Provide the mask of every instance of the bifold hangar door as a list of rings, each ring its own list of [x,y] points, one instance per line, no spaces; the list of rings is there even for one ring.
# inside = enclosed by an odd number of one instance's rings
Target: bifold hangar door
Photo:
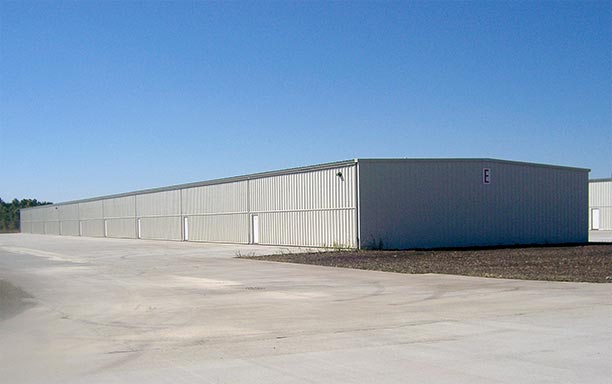
[[[249,219],[247,194],[248,188],[248,180],[181,189],[183,222],[183,232],[184,240],[193,241],[239,243],[249,243]]]
[[[356,247],[356,168],[353,164],[344,166],[299,173],[291,173],[252,180],[249,185],[250,195],[250,213],[258,217],[250,223],[257,223],[260,227],[255,229],[260,244],[295,245],[325,247]]]

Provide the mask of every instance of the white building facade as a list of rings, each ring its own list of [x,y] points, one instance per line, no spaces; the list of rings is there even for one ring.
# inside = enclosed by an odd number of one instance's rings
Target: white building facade
[[[589,230],[603,230],[612,231],[612,179],[594,179],[589,181]]]
[[[588,170],[575,168],[487,159],[358,159],[352,160],[107,196],[21,210],[21,229],[24,233],[119,238],[322,247],[363,248],[385,248],[390,249],[586,242],[588,235]]]

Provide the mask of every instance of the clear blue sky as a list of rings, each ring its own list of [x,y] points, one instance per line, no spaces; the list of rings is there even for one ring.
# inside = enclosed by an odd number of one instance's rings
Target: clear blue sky
[[[489,157],[592,168],[592,178],[610,177],[612,170],[612,2],[332,2],[68,2],[0,2],[0,197],[59,201],[359,157]]]

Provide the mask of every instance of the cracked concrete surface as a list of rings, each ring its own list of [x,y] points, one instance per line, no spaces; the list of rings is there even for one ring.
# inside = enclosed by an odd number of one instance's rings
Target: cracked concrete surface
[[[0,323],[0,378],[7,383],[424,383],[608,383],[612,374],[612,284],[537,282],[436,275],[408,275],[234,259],[235,254],[287,252],[291,249],[272,247],[63,237],[15,234],[0,236],[0,278],[29,293],[31,306]]]

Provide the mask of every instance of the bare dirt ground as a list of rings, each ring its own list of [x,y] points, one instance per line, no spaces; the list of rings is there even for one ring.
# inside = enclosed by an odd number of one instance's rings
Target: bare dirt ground
[[[595,282],[599,283],[612,282],[612,243],[575,246],[535,247],[490,249],[382,251],[367,250],[290,254],[248,257],[252,259],[315,265],[415,274],[431,273],[511,279],[581,282]]]

